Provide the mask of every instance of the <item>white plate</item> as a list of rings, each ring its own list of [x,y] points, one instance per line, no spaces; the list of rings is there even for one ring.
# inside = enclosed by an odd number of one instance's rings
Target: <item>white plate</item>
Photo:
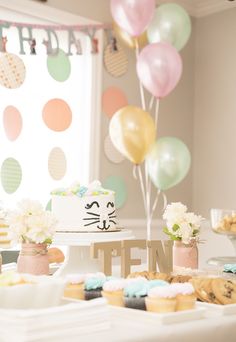
[[[113,318],[120,318],[130,320],[134,320],[138,324],[149,324],[147,323],[156,324],[158,323],[163,324],[169,324],[189,321],[196,320],[204,318],[205,308],[201,307],[197,305],[195,309],[183,311],[166,313],[154,313],[140,310],[118,307],[111,307],[111,311]]]
[[[228,315],[232,315],[236,314],[236,304],[232,304],[224,305],[214,304],[203,302],[199,302],[198,305],[198,307],[205,308],[206,310],[206,315],[207,317],[218,316]]]

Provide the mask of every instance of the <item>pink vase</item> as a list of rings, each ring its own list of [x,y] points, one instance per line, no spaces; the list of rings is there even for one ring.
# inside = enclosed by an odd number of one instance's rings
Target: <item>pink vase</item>
[[[49,260],[47,252],[47,244],[25,243],[23,243],[22,246],[19,256],[17,260],[17,271],[20,273],[26,273],[36,275],[48,275],[49,273]]]
[[[198,267],[198,250],[197,245],[195,241],[190,244],[185,244],[180,241],[174,241],[173,250],[173,268],[178,267],[184,267],[188,268],[197,269]]]

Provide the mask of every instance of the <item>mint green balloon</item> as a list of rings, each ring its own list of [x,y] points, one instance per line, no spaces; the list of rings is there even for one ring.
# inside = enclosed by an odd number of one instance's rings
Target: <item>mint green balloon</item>
[[[178,184],[184,179],[188,172],[190,167],[191,161],[191,156],[188,147],[180,140],[174,137],[164,137],[159,139],[155,142],[146,158],[147,165],[149,174],[152,181],[157,188],[161,190],[166,190]]]
[[[156,9],[152,20],[148,27],[147,32],[148,39],[150,43],[163,42],[167,42],[172,45],[179,51],[184,47],[188,40],[190,36],[191,32],[191,22],[190,18],[185,9],[177,4],[173,3],[169,3],[158,6]]]

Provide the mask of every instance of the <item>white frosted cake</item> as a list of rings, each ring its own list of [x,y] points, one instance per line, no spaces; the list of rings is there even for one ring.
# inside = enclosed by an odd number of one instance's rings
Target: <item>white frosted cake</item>
[[[100,181],[95,181],[87,187],[76,184],[67,189],[57,189],[51,192],[52,198],[52,212],[58,221],[57,230],[59,232],[103,232],[116,230],[117,222],[116,218],[115,195],[113,191],[102,188]]]

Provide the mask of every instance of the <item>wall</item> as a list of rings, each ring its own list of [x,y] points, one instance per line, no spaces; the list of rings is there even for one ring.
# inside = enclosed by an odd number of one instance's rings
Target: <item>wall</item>
[[[193,205],[195,210],[208,217],[210,208],[235,208],[236,168],[236,162],[235,155],[236,151],[235,136],[235,128],[236,102],[235,98],[236,90],[236,46],[235,42],[236,30],[235,20],[236,16],[236,8],[198,19],[196,25],[195,69],[196,79],[194,111],[194,148]]]
[[[182,53],[184,69],[182,79],[174,92],[161,102],[160,107],[158,131],[158,136],[176,136],[184,141],[192,152],[193,120],[193,94],[194,72],[194,24],[193,27],[193,34],[188,44],[184,49]],[[108,129],[109,119],[101,112],[102,117],[101,134],[101,180],[105,180],[110,175],[122,176],[127,184],[128,194],[127,202],[119,211],[119,217],[122,219],[133,218],[138,219],[144,217],[144,213],[141,193],[139,189],[139,184],[134,179],[132,175],[132,166],[129,161],[125,161],[120,164],[112,164],[106,157],[103,151],[103,142],[108,133]],[[48,0],[48,5],[99,21],[104,22],[112,22],[109,6],[111,0],[99,0],[99,4],[99,6],[94,6],[98,1],[90,0],[82,1],[66,0]],[[133,51],[126,49],[129,65],[128,71],[124,76],[115,79],[108,74],[104,68],[103,87],[105,89],[110,86],[117,86],[123,89],[127,96],[129,104],[140,106],[140,98],[137,78],[135,70],[135,59]],[[181,201],[191,207],[191,203],[192,191],[191,187],[192,181],[192,169],[189,174],[183,182],[174,188],[166,192],[169,201]],[[159,212],[156,216],[161,217],[160,210],[163,204],[160,204]]]

